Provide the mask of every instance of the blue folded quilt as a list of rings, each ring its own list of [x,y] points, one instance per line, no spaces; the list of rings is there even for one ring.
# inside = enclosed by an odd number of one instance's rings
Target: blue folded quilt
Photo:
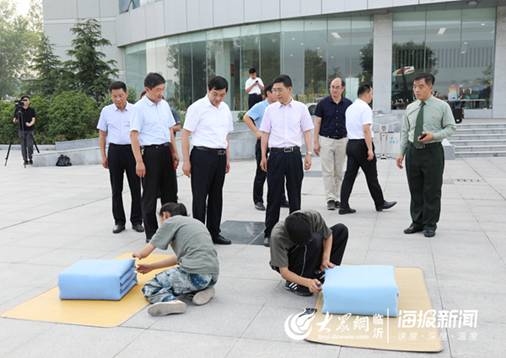
[[[368,265],[362,266],[339,266],[325,271],[325,281],[322,288],[323,294],[323,313],[344,314],[348,313],[360,315],[369,315],[380,314],[386,316],[396,317],[398,314],[398,298],[399,292],[395,278],[395,271],[394,266]]]
[[[58,283],[60,294],[60,299],[81,299],[104,300],[120,300],[137,282],[134,259],[120,260],[113,260],[81,260],[61,272],[59,276]]]

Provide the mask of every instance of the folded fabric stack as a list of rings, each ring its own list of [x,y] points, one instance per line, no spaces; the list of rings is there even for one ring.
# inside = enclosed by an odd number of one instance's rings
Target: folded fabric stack
[[[60,294],[60,299],[77,299],[100,300],[120,300],[137,282],[134,259],[120,260],[112,260],[81,260],[66,269],[60,273],[58,283]]]
[[[399,290],[395,278],[395,268],[392,266],[370,265],[362,266],[339,266],[325,271],[325,281],[322,288],[323,294],[323,313],[343,314],[370,315],[379,314],[384,316],[397,317],[398,313],[398,302]]]

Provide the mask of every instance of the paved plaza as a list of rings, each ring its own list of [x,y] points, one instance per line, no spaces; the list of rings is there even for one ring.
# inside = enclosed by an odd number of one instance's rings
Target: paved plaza
[[[319,159],[314,158],[312,171],[303,179],[302,208],[320,210],[330,226],[341,221],[349,227],[350,235],[343,264],[385,264],[399,266],[416,266],[423,269],[433,306],[437,310],[479,310],[477,327],[472,329],[447,328],[442,330],[444,351],[437,354],[406,353],[357,349],[289,340],[282,325],[288,316],[314,305],[316,299],[299,297],[285,291],[280,276],[268,267],[269,250],[261,245],[234,245],[217,247],[221,265],[216,297],[206,306],[189,306],[186,314],[153,318],[143,309],[117,328],[100,328],[0,318],[0,357],[203,357],[402,357],[506,357],[506,176],[506,158],[482,158],[447,161],[443,189],[442,214],[436,238],[428,239],[419,234],[408,236],[401,231],[409,225],[409,196],[405,173],[397,169],[393,160],[378,161],[378,169],[386,200],[397,200],[398,206],[378,214],[368,193],[363,174],[358,177],[350,202],[357,214],[342,216],[325,209]],[[130,229],[118,235],[111,234],[113,225],[108,172],[100,166],[88,166],[23,168],[19,151],[14,151],[6,167],[0,166],[0,313],[44,292],[56,285],[58,273],[78,260],[86,258],[112,258],[144,246],[144,236]],[[263,221],[264,213],[254,210],[251,193],[255,161],[235,161],[225,182],[223,220]],[[179,176],[179,198],[191,209],[190,180]],[[129,213],[129,195],[125,184],[125,205]],[[287,215],[287,209],[282,209],[282,217]]]

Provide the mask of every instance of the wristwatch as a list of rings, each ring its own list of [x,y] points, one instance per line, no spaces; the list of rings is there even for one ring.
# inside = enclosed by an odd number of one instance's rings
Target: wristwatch
[[[314,154],[310,151],[307,151],[306,154],[307,155],[311,155]]]

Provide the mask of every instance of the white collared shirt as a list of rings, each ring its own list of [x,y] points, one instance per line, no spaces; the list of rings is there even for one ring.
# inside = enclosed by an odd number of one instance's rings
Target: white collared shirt
[[[214,106],[206,96],[196,101],[188,107],[186,114],[184,125],[184,129],[192,132],[191,139],[193,146],[200,146],[218,149],[224,149],[228,147],[227,134],[233,131],[233,119],[232,114],[228,106],[225,102],[221,102],[218,108]]]
[[[131,144],[130,137],[130,122],[133,110],[133,105],[127,102],[125,107],[122,111],[114,104],[106,105],[101,111],[99,120],[96,128],[107,133],[106,141],[113,144],[124,145]]]
[[[140,144],[141,146],[162,144],[165,143],[170,142],[170,128],[176,124],[169,105],[165,100],[162,100],[157,103],[152,102],[146,95],[133,105],[133,111],[130,124],[130,131],[138,131]]]
[[[345,114],[346,118],[346,126],[348,139],[364,139],[364,130],[363,126],[366,124],[371,124],[371,136],[374,137],[374,134],[372,130],[373,116],[373,112],[370,106],[366,102],[359,98],[357,98],[347,109]]]
[[[260,128],[260,131],[269,133],[268,148],[279,148],[295,146],[302,146],[302,139],[303,133],[314,128],[313,122],[310,114],[305,104],[292,99],[288,104],[284,105],[279,102],[272,103],[266,108]]]
[[[258,80],[258,84],[262,86],[264,86],[262,79],[259,77],[254,78],[256,79],[252,79],[251,77],[247,79],[245,83],[245,89],[249,88],[252,85]],[[258,85],[255,85],[248,94],[257,94],[261,95],[262,93],[262,91]]]

